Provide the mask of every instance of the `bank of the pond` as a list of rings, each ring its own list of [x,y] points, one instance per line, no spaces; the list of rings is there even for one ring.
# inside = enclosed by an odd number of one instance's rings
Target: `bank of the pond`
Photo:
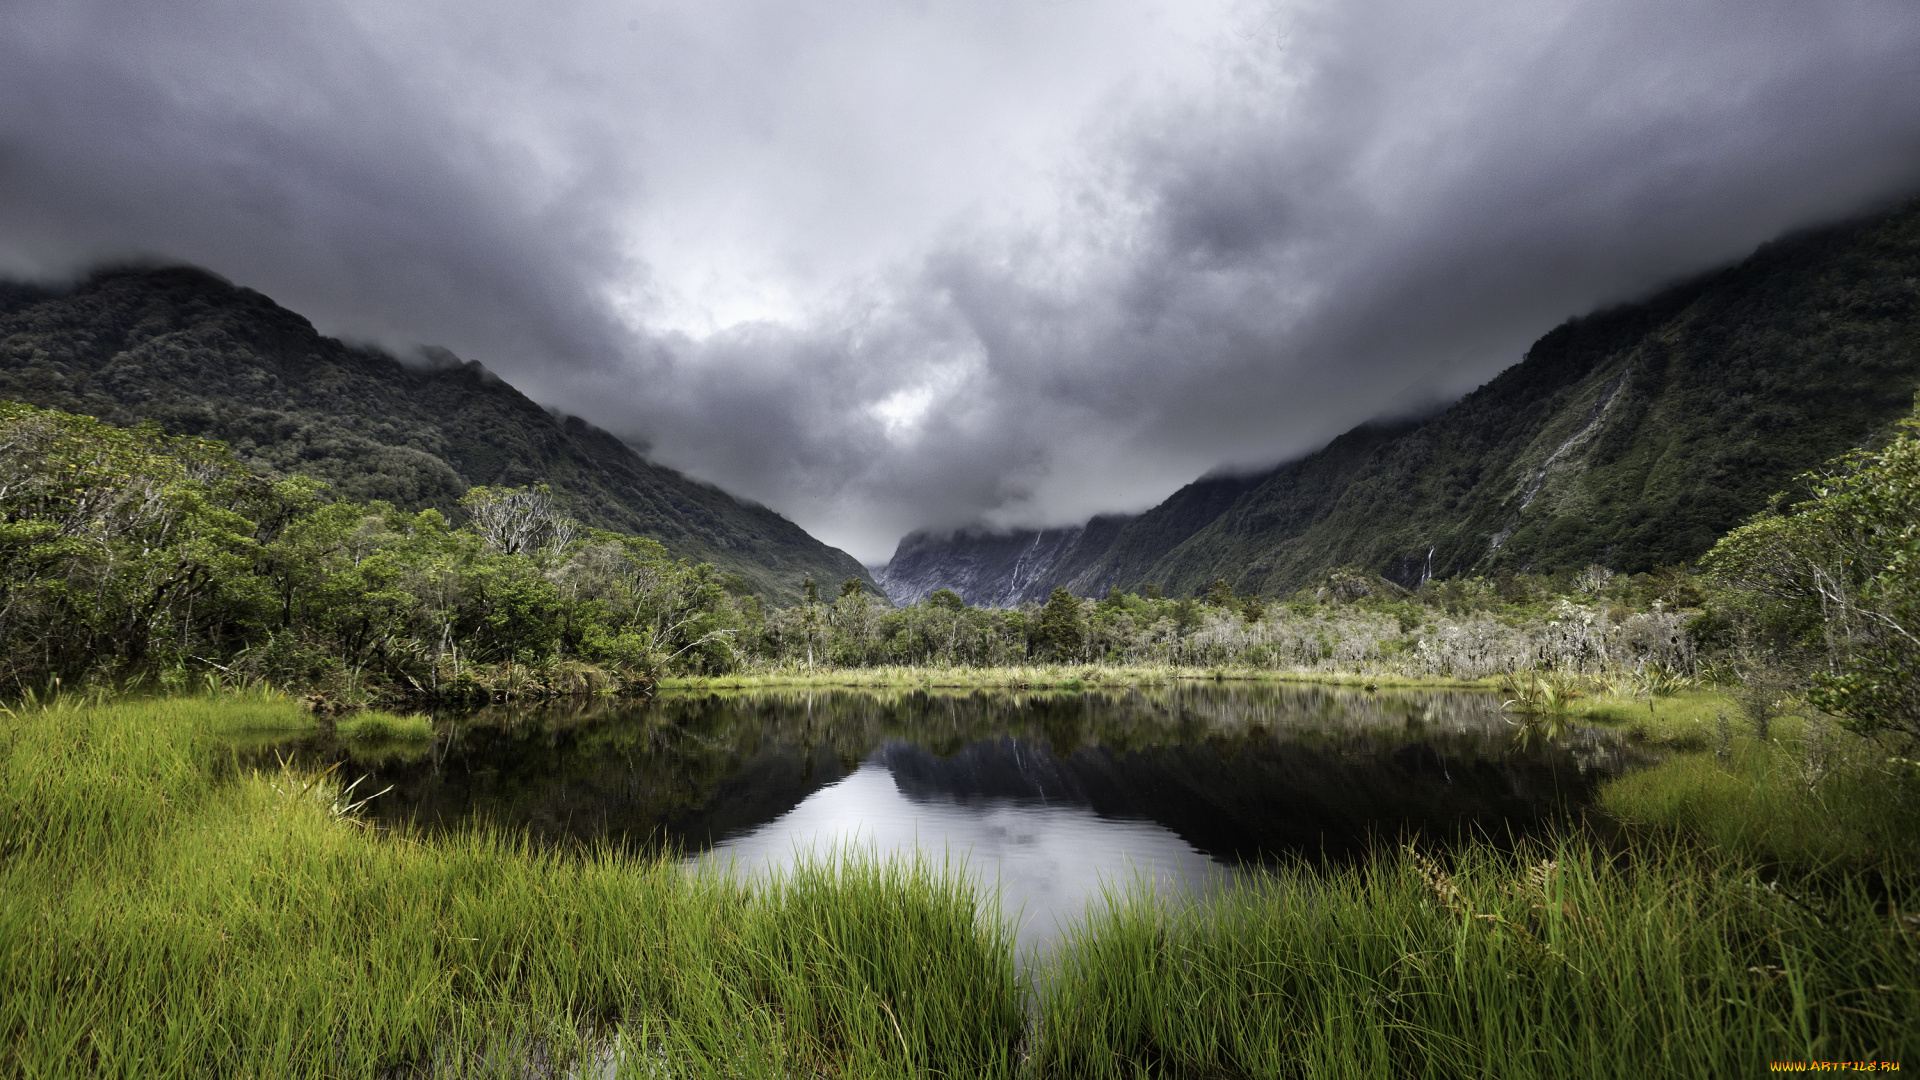
[[[556,853],[486,830],[430,838],[361,826],[330,779],[301,768],[255,773],[240,768],[230,740],[297,731],[311,719],[281,699],[218,697],[44,708],[0,716],[0,1074],[26,1076],[369,1076],[399,1066],[446,1075],[500,1075],[522,1058],[557,1076],[571,1064],[632,1075],[771,1076],[1503,1075],[1716,1076],[1760,1073],[1771,1060],[1903,1060],[1920,1052],[1920,924],[1911,876],[1891,864],[1869,890],[1848,876],[1762,878],[1746,861],[1677,839],[1615,853],[1577,836],[1508,854],[1469,848],[1443,864],[1400,850],[1336,871],[1297,866],[1194,906],[1135,892],[1113,898],[1036,971],[1023,975],[1006,930],[964,877],[925,863],[836,858],[802,865],[786,879],[746,881],[604,850]]]
[[[656,687],[661,691],[749,690],[817,687],[860,689],[1003,689],[1074,690],[1163,685],[1178,682],[1305,683],[1366,688],[1495,689],[1499,681],[1310,670],[1283,670],[1242,666],[1203,667],[1175,665],[1036,665],[982,666],[901,666],[788,668],[714,676],[662,677]]]
[[[608,851],[555,855],[499,833],[469,832],[426,842],[358,827],[331,778],[300,772],[240,773],[222,744],[227,733],[304,724],[302,711],[284,702],[227,698],[157,701],[6,716],[0,930],[7,954],[0,968],[0,1074],[32,1076],[373,1076],[394,1065],[436,1066],[442,1075],[496,1075],[515,1057],[565,1063],[616,1033],[671,1074],[789,1075],[824,1068],[858,1076],[927,1070],[1009,1076],[1027,1015],[1008,939],[999,926],[975,917],[981,901],[962,879],[909,863],[842,860],[755,885]]]

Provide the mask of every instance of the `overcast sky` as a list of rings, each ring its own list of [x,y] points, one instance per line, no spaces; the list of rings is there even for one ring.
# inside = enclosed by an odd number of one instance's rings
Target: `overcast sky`
[[[1852,213],[1920,187],[1920,4],[1912,0],[1407,0],[584,0],[538,4],[492,0],[8,0],[0,5],[0,273],[55,277],[107,258],[157,257],[201,264],[309,316],[326,333],[403,348],[431,342],[483,361],[531,395],[648,446],[652,457],[771,506],[872,564],[909,528],[1054,523],[1147,506],[1213,467],[1261,465],[1305,452],[1370,416],[1427,408],[1483,383],[1561,319],[1740,255],[1785,229]]]

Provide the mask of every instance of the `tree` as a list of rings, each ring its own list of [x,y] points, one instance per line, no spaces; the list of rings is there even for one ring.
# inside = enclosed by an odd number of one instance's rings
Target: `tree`
[[[508,555],[555,554],[564,549],[577,535],[579,524],[559,513],[551,489],[545,483],[528,488],[498,488],[475,486],[462,496],[460,504],[468,513],[473,527],[495,552]]]
[[[966,611],[968,605],[960,595],[952,590],[943,588],[935,591],[926,598],[926,603],[933,607],[956,612]]]
[[[1890,730],[1920,739],[1920,404],[1913,415],[1901,422],[1894,438],[1880,451],[1856,451],[1834,462],[1827,475],[1811,475],[1813,497],[1782,511],[1777,503],[1722,539],[1702,561],[1702,567],[1728,587],[1753,593],[1774,625],[1809,628],[1826,668],[1813,676],[1808,700],[1862,733]]]
[[[109,666],[118,659],[143,660],[152,652],[180,656],[222,633],[237,607],[260,599],[250,577],[257,548],[253,515],[271,499],[271,486],[251,475],[219,444],[192,438],[169,438],[149,423],[123,430],[88,417],[0,402],[0,679],[23,682],[23,677]]]
[[[1265,603],[1257,594],[1243,599],[1240,609],[1243,620],[1250,624],[1259,622],[1265,616]]]
[[[1041,612],[1035,636],[1042,655],[1053,660],[1067,660],[1080,650],[1084,637],[1079,600],[1064,588],[1054,588]]]

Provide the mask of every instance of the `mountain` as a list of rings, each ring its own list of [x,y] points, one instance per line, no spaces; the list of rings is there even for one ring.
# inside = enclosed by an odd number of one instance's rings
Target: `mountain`
[[[0,398],[91,415],[120,425],[151,419],[171,433],[218,438],[260,471],[305,474],[326,481],[345,497],[451,511],[468,486],[549,483],[571,514],[587,524],[658,539],[675,555],[713,563],[771,600],[793,601],[808,576],[830,587],[849,577],[873,583],[853,557],[821,543],[776,513],[647,461],[617,438],[577,418],[552,414],[474,361],[463,362],[444,350],[426,349],[419,365],[320,335],[306,319],[259,294],[192,267],[107,269],[65,288],[0,284]]]
[[[1630,573],[1690,561],[1806,471],[1873,438],[1912,408],[1920,376],[1920,200],[1876,216],[1800,233],[1769,243],[1738,264],[1671,286],[1646,299],[1570,320],[1535,342],[1523,360],[1426,421],[1356,427],[1317,452],[1215,491],[1202,479],[1145,513],[1051,551],[1037,532],[909,536],[883,578],[902,597],[951,586],[964,596],[1038,598],[1058,584],[1085,596],[1155,584],[1171,595],[1190,594],[1223,577],[1244,593],[1286,594],[1338,566],[1354,565],[1407,585],[1455,574],[1571,570],[1595,563]],[[983,574],[987,549],[1028,551],[1019,576]]]
[[[952,589],[972,605],[1006,607],[1045,599],[1054,586],[1065,585],[1082,596],[1103,593],[1109,586],[1134,580],[1178,544],[1228,508],[1261,478],[1206,477],[1182,488],[1163,503],[1139,515],[1103,515],[1081,526],[1041,530],[998,531],[977,529],[945,534],[915,532],[902,539],[888,565],[875,576],[896,603],[915,603],[939,588]]]

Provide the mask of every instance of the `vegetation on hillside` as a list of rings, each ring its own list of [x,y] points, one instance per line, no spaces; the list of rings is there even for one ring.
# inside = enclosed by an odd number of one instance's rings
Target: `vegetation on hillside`
[[[764,598],[791,602],[805,577],[836,581],[867,573],[851,556],[827,547],[778,514],[651,463],[604,430],[545,410],[475,362],[462,363],[446,350],[425,349],[414,364],[321,336],[305,319],[262,296],[190,267],[106,269],[64,290],[0,283],[0,398],[99,418],[123,427],[150,420],[168,434],[223,440],[241,463],[262,476],[309,476],[347,499],[452,515],[467,488],[549,485],[570,516],[596,527],[652,537],[675,556],[712,563]]]
[[[1363,424],[1314,453],[1249,479],[1199,481],[1131,520],[999,537],[906,538],[889,579],[916,595],[947,585],[969,596],[998,594],[1019,554],[1020,584],[1035,601],[1057,585],[1088,596],[1155,583],[1169,594],[1190,595],[1223,578],[1239,591],[1284,595],[1315,584],[1330,567],[1350,566],[1412,588],[1429,579],[1525,572],[1563,576],[1597,564],[1630,574],[1691,562],[1800,475],[1849,449],[1877,442],[1907,409],[1920,382],[1920,200],[1889,213],[1780,239],[1735,265],[1629,304],[1570,320],[1536,341],[1523,360],[1434,417],[1389,425]],[[1072,545],[1038,542],[1072,534]]]
[[[1851,453],[1814,479],[1813,497],[1788,509],[1771,508],[1719,542],[1704,563],[1733,590],[1770,664],[1811,668],[1809,700],[1863,734],[1887,729],[1920,739],[1920,412],[1919,408],[1884,450]]]
[[[671,559],[658,542],[578,526],[556,515],[540,491],[473,488],[462,499],[465,526],[453,527],[441,512],[335,499],[311,479],[261,480],[213,441],[163,435],[154,427],[117,428],[88,418],[0,402],[0,682],[24,690],[57,679],[119,683],[143,678],[175,689],[211,675],[231,681],[264,680],[314,691],[333,703],[356,704],[377,694],[450,699],[643,687],[660,672],[720,670],[735,662],[729,640],[754,602],[730,595],[712,566]]]

